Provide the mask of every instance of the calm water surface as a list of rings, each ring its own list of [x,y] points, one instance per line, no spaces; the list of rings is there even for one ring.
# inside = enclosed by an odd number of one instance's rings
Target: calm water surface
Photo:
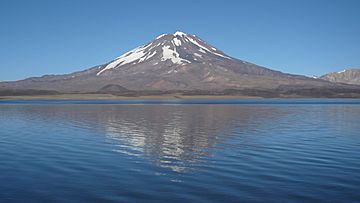
[[[216,100],[212,101],[192,100],[183,101],[171,100],[164,101],[0,101],[0,202],[360,202],[360,100]]]

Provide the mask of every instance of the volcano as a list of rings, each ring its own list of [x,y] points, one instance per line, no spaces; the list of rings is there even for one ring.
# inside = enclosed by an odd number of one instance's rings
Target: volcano
[[[325,80],[284,73],[267,68],[245,61],[230,56],[196,36],[177,31],[173,34],[163,34],[157,37],[152,41],[123,54],[110,62],[81,71],[63,75],[47,75],[40,77],[34,77],[18,81],[0,83],[0,90],[6,90],[11,92],[24,90],[51,91],[61,93],[85,93],[115,91],[121,92],[142,91],[173,91],[219,92],[233,90],[238,91],[275,92],[285,92],[294,91],[314,89],[338,89],[348,88],[353,89],[358,87],[341,84],[336,84]]]

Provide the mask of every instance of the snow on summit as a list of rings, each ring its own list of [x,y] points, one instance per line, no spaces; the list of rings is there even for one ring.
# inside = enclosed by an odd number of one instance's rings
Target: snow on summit
[[[183,32],[179,31],[176,31],[174,34],[174,36],[179,36],[184,37],[182,36],[187,36],[187,34]]]
[[[98,76],[105,72],[109,70],[116,69],[126,65],[137,65],[141,63],[145,63],[150,60],[155,60],[158,66],[168,61],[176,65],[184,65],[192,63],[190,59],[192,58],[192,62],[196,61],[204,55],[216,55],[210,57],[219,57],[231,60],[231,58],[218,51],[217,49],[207,44],[198,38],[194,35],[189,35],[181,31],[177,31],[173,34],[162,34],[157,37],[151,42],[145,45],[136,48],[130,51],[125,53],[114,60],[108,64],[101,70],[96,74]]]

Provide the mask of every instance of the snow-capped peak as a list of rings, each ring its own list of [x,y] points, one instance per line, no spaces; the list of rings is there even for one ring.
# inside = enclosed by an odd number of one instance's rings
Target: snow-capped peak
[[[175,37],[179,36],[180,37],[184,37],[189,36],[185,33],[180,31],[177,31],[173,34],[171,34]],[[168,34],[162,34],[157,37],[155,38],[158,39],[159,39],[165,36],[170,35]]]
[[[179,37],[187,36],[187,34],[183,32],[179,31],[177,31],[172,35],[177,36],[181,36]]]
[[[170,62],[174,65],[183,65],[190,64],[196,61],[197,62],[208,57],[213,57],[215,56],[231,60],[233,59],[225,55],[220,51],[193,35],[189,35],[181,31],[177,31],[173,34],[165,34],[159,35],[156,39],[149,43],[145,45],[141,46],[123,54],[108,64],[97,73],[98,76],[107,71],[119,68],[125,65],[137,65],[143,63],[147,61],[154,61],[155,59],[156,64],[162,64],[162,62],[166,63]]]
[[[341,70],[343,71],[336,72],[340,74],[341,73],[343,73],[347,71],[345,70]]]

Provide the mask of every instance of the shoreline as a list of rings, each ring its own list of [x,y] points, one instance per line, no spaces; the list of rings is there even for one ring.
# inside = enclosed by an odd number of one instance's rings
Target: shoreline
[[[186,95],[175,94],[161,95],[136,96],[118,96],[110,94],[61,94],[57,95],[32,95],[26,96],[0,96],[0,100],[162,100],[177,99],[181,100],[192,99],[247,99],[263,99],[263,97],[248,96],[230,95]]]
[[[132,101],[141,100],[198,100],[215,100],[238,99],[360,99],[359,97],[304,97],[296,95],[287,96],[279,97],[265,97],[255,96],[233,95],[188,95],[174,94],[154,95],[132,96],[120,96],[109,94],[58,94],[54,95],[34,95],[12,96],[0,96],[0,101],[9,100],[70,100],[110,100],[127,101],[134,100]]]

